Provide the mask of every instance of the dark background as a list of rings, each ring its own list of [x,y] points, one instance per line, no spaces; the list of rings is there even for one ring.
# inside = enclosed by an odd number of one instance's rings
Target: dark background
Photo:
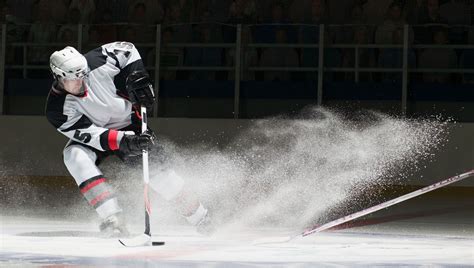
[[[155,77],[156,45],[160,41],[159,103],[157,116],[163,117],[234,118],[235,76],[235,48],[237,25],[241,24],[241,56],[239,118],[258,118],[280,114],[294,116],[307,106],[317,104],[318,70],[319,49],[307,45],[319,43],[319,26],[324,23],[324,68],[322,105],[343,109],[373,109],[397,115],[404,114],[401,105],[404,25],[408,23],[408,68],[407,117],[442,115],[466,122],[474,122],[474,73],[466,73],[459,69],[474,71],[474,0],[449,1],[427,0],[400,1],[384,0],[369,1],[343,0],[284,0],[278,1],[234,0],[71,0],[3,0],[0,19],[6,26],[5,82],[3,115],[43,115],[45,97],[50,88],[51,78],[48,68],[49,54],[67,45],[78,47],[83,52],[106,43],[121,40],[133,42],[138,48],[151,75]],[[280,67],[284,70],[265,69],[265,67]],[[393,72],[381,70],[384,68],[397,68]],[[160,24],[160,34],[157,39],[157,24]]]

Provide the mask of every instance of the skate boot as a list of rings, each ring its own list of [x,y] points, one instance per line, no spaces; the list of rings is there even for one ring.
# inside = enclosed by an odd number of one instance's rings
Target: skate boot
[[[204,217],[196,224],[196,231],[201,234],[207,236],[208,236],[212,235],[215,231],[215,227],[211,219],[210,214],[207,210],[206,213]]]
[[[103,237],[107,238],[118,237],[125,237],[129,236],[129,233],[120,215],[116,214],[114,214],[110,216],[103,220],[99,227]]]

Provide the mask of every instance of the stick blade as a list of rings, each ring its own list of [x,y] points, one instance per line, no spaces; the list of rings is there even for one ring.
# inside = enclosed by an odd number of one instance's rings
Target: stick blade
[[[127,247],[135,247],[148,246],[152,246],[151,236],[143,233],[143,234],[140,235],[135,237],[119,239],[119,242],[123,245]]]

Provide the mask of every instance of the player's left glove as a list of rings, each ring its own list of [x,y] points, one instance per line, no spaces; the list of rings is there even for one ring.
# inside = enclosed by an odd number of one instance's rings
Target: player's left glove
[[[143,150],[149,150],[155,143],[156,137],[153,132],[149,131],[136,135],[124,135],[120,143],[119,150],[119,155],[124,158],[128,158],[138,156],[142,154]]]
[[[150,79],[148,74],[144,71],[135,71],[128,75],[126,82],[126,89],[130,99],[133,105],[140,106],[144,106],[148,109],[152,109],[155,99],[154,90]]]

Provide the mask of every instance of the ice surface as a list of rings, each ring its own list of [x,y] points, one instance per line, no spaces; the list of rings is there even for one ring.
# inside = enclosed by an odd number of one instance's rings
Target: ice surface
[[[452,213],[406,220],[395,220],[388,223],[376,224],[336,231],[320,233],[282,243],[264,244],[252,244],[256,240],[271,237],[281,237],[294,234],[295,230],[288,228],[252,228],[224,229],[209,238],[197,234],[192,227],[163,225],[155,226],[154,240],[166,241],[166,245],[155,247],[126,248],[115,239],[99,238],[99,233],[95,232],[90,223],[84,222],[6,216],[2,217],[0,260],[0,267],[36,267],[50,265],[66,265],[86,267],[268,267],[279,267],[370,266],[416,266],[420,265],[433,266],[468,266],[474,264],[474,225],[473,225],[472,205],[466,209]]]
[[[84,201],[71,204],[72,196],[60,196],[62,189],[47,189],[59,195],[48,195],[43,187],[10,187],[6,195],[10,207],[1,205],[0,267],[19,267],[56,265],[90,267],[262,267],[368,266],[470,265],[474,263],[474,230],[472,197],[468,200],[458,197],[447,202],[425,197],[408,201],[372,216],[379,217],[345,229],[317,234],[281,243],[265,244],[253,244],[255,240],[297,234],[315,222],[322,223],[355,211],[378,199],[377,193],[394,180],[400,182],[442,145],[446,124],[442,122],[405,120],[374,113],[370,113],[356,121],[345,120],[341,115],[322,109],[311,109],[303,120],[270,119],[256,121],[253,126],[224,148],[210,146],[180,147],[165,143],[171,166],[183,177],[210,210],[219,230],[213,237],[203,237],[190,228],[164,200],[153,195],[152,233],[157,241],[165,241],[166,245],[157,247],[125,248],[115,239],[100,239],[92,211]],[[141,183],[141,170],[131,171],[124,166],[105,163],[104,171],[112,183],[116,182],[117,192],[132,230],[137,234],[143,229],[143,205],[142,188]],[[150,169],[159,168],[151,158]],[[44,213],[35,209],[39,207],[45,208]],[[385,213],[390,217],[380,217]]]

